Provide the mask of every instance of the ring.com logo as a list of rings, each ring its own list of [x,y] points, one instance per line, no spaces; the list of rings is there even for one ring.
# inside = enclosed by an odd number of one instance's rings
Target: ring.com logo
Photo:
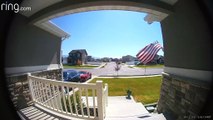
[[[1,11],[15,11],[13,12],[18,13],[20,11],[31,11],[31,7],[23,7],[21,6],[17,3],[7,3],[7,0],[5,3],[1,3]]]

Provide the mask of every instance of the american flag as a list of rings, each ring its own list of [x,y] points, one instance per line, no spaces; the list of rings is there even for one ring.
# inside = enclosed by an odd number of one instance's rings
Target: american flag
[[[139,60],[144,64],[146,64],[154,59],[155,56],[160,49],[164,49],[163,48],[158,42],[153,42],[155,43],[152,43],[146,46],[141,50],[140,50],[136,56],[138,59]]]

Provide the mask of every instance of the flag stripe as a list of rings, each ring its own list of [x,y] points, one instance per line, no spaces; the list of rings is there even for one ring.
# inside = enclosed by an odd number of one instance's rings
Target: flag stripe
[[[163,48],[158,42],[153,42],[155,43],[152,43],[146,46],[141,50],[140,50],[136,56],[143,64],[145,64],[149,62],[154,59],[155,56],[160,49],[164,49]]]
[[[142,61],[144,61],[148,58],[146,57],[150,57],[149,56],[154,50],[155,45],[154,47],[153,45],[153,47],[149,49],[149,50],[145,52],[143,56],[142,56],[138,58]]]
[[[146,49],[149,49],[151,45],[150,43],[149,45],[148,45],[141,50],[137,55],[137,57],[140,57],[143,53],[144,52],[148,50]]]
[[[153,46],[147,51],[146,52],[146,53],[140,57],[138,58],[143,62],[148,56],[149,58],[149,54],[153,52],[154,48],[154,46]]]
[[[150,60],[150,58],[154,53],[156,49],[156,46],[158,45],[156,45],[152,47],[151,51],[149,51],[147,55],[143,58],[141,58],[141,61],[145,63],[145,60],[146,62],[149,58]]]
[[[157,45],[155,45],[152,50],[153,51],[150,51],[148,55],[147,54],[146,58],[143,58],[142,62],[145,64],[151,61],[154,57],[158,51],[161,47],[160,47]]]
[[[145,50],[148,46],[144,47],[144,48],[140,50],[136,56],[139,56],[140,53]]]
[[[150,53],[150,55],[144,62],[145,64],[154,59],[154,58],[157,53],[161,48],[162,47],[159,47],[155,49],[151,55]]]
[[[147,46],[145,50],[144,48],[144,52],[143,50],[139,55],[138,58],[142,58],[148,54],[148,50],[149,51],[152,49],[153,45],[154,44],[151,44]]]

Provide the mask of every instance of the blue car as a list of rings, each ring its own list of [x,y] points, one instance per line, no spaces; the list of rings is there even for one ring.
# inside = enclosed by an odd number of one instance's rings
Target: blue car
[[[63,77],[64,81],[73,82],[80,82],[80,76],[79,72],[78,72],[74,70],[65,70],[67,71],[63,71]]]

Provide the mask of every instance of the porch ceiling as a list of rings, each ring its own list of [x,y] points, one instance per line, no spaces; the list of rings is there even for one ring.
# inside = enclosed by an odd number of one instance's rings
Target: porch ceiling
[[[154,21],[160,21],[164,19],[166,17],[172,12],[172,5],[173,5],[179,0],[139,0],[141,1],[133,0],[90,0],[92,1],[86,0],[80,0],[76,1],[72,0],[35,0],[37,1],[31,0],[24,0],[22,4],[20,5],[25,6],[29,6],[33,9],[30,11],[21,12],[19,13],[23,15],[30,18],[30,22],[34,24],[37,23],[41,23],[49,20],[53,18],[73,13],[96,10],[128,10],[148,13],[146,17],[145,16],[145,21],[150,22],[150,23]]]
[[[20,14],[25,15],[23,16],[29,17],[41,10],[45,8],[58,3],[63,1],[65,0],[24,0],[21,5],[22,6],[28,6],[32,8],[31,11],[25,12],[27,11],[20,11]],[[168,4],[173,5],[179,0],[160,0],[160,1],[165,3]],[[156,2],[159,0],[155,0]]]
[[[47,7],[57,3],[61,1],[64,1],[62,0],[23,0],[22,4],[21,5],[21,6],[26,7],[30,7],[32,8],[31,11],[20,11],[20,14],[25,15],[23,16],[29,17],[39,11]]]
[[[139,0],[141,1],[133,0],[90,0],[92,1],[86,0],[77,0],[79,1],[70,0],[24,0],[21,5],[21,6],[26,7],[31,7],[31,11],[20,11],[20,15],[21,14],[29,18],[30,23],[35,25],[57,36],[65,38],[69,37],[70,35],[61,29],[57,26],[48,21],[51,20],[51,19],[69,14],[96,10],[127,10],[134,11],[143,12],[147,13],[147,16],[143,19],[146,21],[150,24],[155,21],[159,22],[165,18],[171,13],[172,13],[172,5],[173,5],[179,0]]]

